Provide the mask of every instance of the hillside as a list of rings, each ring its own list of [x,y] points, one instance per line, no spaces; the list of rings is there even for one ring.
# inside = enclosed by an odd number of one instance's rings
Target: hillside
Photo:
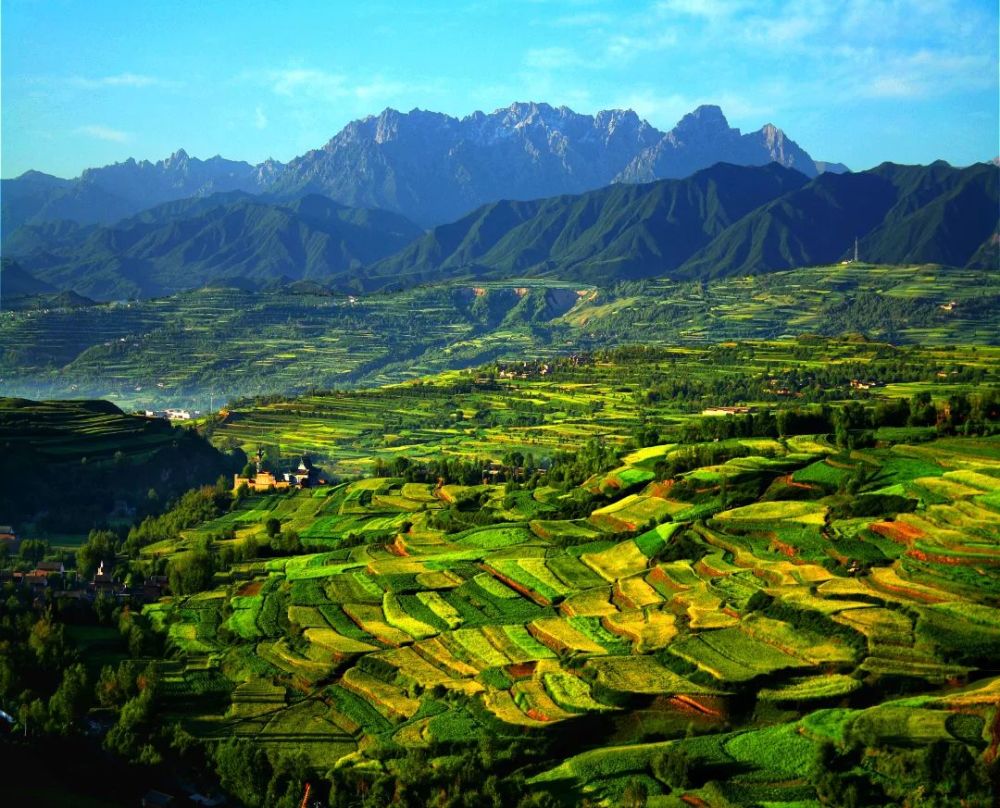
[[[996,530],[1000,484],[996,352],[915,349],[896,354],[883,345],[805,340],[794,343],[713,346],[704,362],[687,351],[626,349],[515,370],[513,378],[483,369],[353,394],[314,396],[236,408],[214,439],[279,440],[289,461],[300,447],[285,440],[320,441],[341,470],[363,469],[371,475],[293,492],[237,493],[230,508],[179,530],[153,520],[132,531],[126,544],[130,571],[167,567],[172,594],[143,608],[141,626],[164,650],[145,654],[147,723],[127,725],[131,707],[118,708],[119,722],[159,749],[161,715],[180,723],[194,766],[229,772],[204,750],[219,743],[237,755],[294,755],[300,780],[322,774],[315,789],[340,807],[363,795],[404,792],[423,805],[442,789],[505,806],[530,793],[540,805],[633,805],[636,793],[670,804],[815,804],[831,795],[864,793],[862,804],[901,804],[915,790],[985,808],[1000,681],[992,668],[1000,645]],[[796,377],[816,403],[782,400],[766,379],[779,366],[782,384]],[[848,384],[857,367],[892,386],[861,392]],[[750,404],[753,413],[699,417],[702,405]],[[939,361],[955,368],[957,383],[924,381]]]
[[[21,298],[45,294],[53,292],[54,288],[48,284],[36,278],[29,273],[15,261],[4,257],[0,263],[0,300],[5,308],[9,308],[12,301]]]
[[[888,264],[933,263],[983,268],[998,229],[998,169],[982,163],[962,170],[939,162],[927,167],[886,164],[870,171],[845,174],[824,173],[812,180],[781,166],[747,167],[719,164],[682,180],[667,180],[640,186],[614,186],[585,194],[524,203],[502,202],[484,207],[457,222],[432,229],[423,238],[367,271],[368,283],[430,281],[443,277],[500,278],[543,276],[605,285],[634,278],[661,277],[693,280],[768,272],[780,269],[835,262],[850,257],[855,237],[860,238],[860,256]]]
[[[34,276],[51,285],[103,300],[159,296],[214,283],[227,283],[246,288],[258,288],[278,279],[338,281],[349,287],[360,267],[399,250],[423,232],[401,216],[381,211],[348,208],[314,194],[283,204],[275,204],[239,192],[167,203],[109,227],[87,228],[61,227],[59,240],[45,237],[56,229],[50,225],[24,227],[12,236],[9,249]]]
[[[615,185],[585,194],[526,202],[502,201],[482,208],[455,223],[438,227],[399,253],[367,270],[367,283],[411,283],[464,275],[484,279],[541,276],[604,284],[616,281],[669,274],[726,228],[760,206],[806,183],[802,174],[776,165],[751,168],[719,164],[683,180],[666,180],[644,185]]]
[[[144,513],[163,509],[170,500],[192,487],[215,482],[220,474],[231,473],[244,455],[229,456],[213,448],[194,431],[171,426],[167,421],[125,414],[111,402],[99,400],[34,401],[0,397],[0,478],[9,482],[0,489],[0,513],[4,524],[11,524],[19,531],[31,524],[31,535],[43,535],[49,532],[82,534],[115,518],[129,520],[128,511]],[[155,498],[151,502],[148,491],[155,490]]]
[[[138,407],[186,405],[201,409],[241,396],[403,380],[444,369],[466,367],[495,359],[534,360],[589,349],[631,344],[689,346],[736,339],[770,339],[808,333],[831,336],[854,332],[875,340],[933,345],[956,343],[997,345],[995,314],[1000,298],[1000,278],[994,273],[934,266],[885,267],[866,264],[838,265],[682,284],[665,280],[631,282],[608,288],[550,280],[470,281],[347,298],[301,281],[256,292],[214,288],[148,301],[12,314],[0,320],[0,373],[7,391],[28,397],[103,396]]]
[[[678,275],[693,278],[755,273],[850,258],[854,238],[859,238],[859,255],[865,260],[884,263],[934,263],[996,270],[997,264],[984,261],[984,245],[993,242],[998,229],[998,171],[995,166],[980,163],[961,170],[940,162],[927,166],[904,166],[888,163],[865,172],[840,175],[826,174],[751,213],[689,259]]]
[[[816,162],[780,129],[768,123],[757,132],[742,134],[738,128],[730,127],[721,109],[713,105],[704,105],[687,114],[655,145],[645,149],[631,161],[617,179],[626,182],[645,182],[667,178],[681,178],[719,162],[726,162],[741,165],[762,165],[772,162],[798,171],[810,177],[826,171],[841,173],[848,171],[844,165]]]
[[[398,211],[426,227],[452,221],[480,205],[503,199],[526,200],[564,194],[576,194],[618,182],[644,182],[661,178],[680,178],[718,162],[755,165],[774,161],[813,176],[818,172],[811,157],[770,124],[758,132],[744,135],[730,127],[719,107],[703,106],[683,118],[669,133],[659,132],[630,110],[606,110],[590,116],[542,103],[517,103],[489,114],[478,112],[461,119],[417,109],[405,114],[392,109],[350,124],[322,148],[292,160],[271,189],[278,194],[320,192],[345,203]]]
[[[861,259],[886,264],[938,264],[979,269],[996,268],[999,196],[997,167],[985,163],[958,169],[941,162],[926,166],[883,165],[869,171],[840,174],[826,172],[812,179],[773,162],[763,166],[714,165],[685,178],[636,185],[620,183],[579,195],[489,203],[455,222],[425,232],[396,213],[343,206],[317,194],[282,202],[237,192],[168,202],[109,227],[80,226],[65,222],[25,226],[10,236],[7,252],[32,276],[50,286],[100,299],[160,296],[217,282],[255,290],[275,281],[309,280],[347,292],[400,288],[455,279],[483,281],[534,277],[609,287],[617,282],[653,277],[690,280],[763,273],[782,269],[832,263],[851,257],[856,237]]]

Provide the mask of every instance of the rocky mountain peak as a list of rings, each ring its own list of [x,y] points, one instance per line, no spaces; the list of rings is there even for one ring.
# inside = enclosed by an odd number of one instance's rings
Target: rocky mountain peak
[[[786,138],[785,133],[781,129],[770,123],[766,123],[760,130],[762,136],[764,140],[768,145],[772,145],[782,143]]]
[[[680,131],[687,133],[693,132],[716,131],[727,132],[731,131],[728,121],[720,107],[716,105],[701,105],[691,112],[683,116],[674,128],[675,132]]]
[[[308,152],[283,165],[271,159],[256,166],[217,157],[203,162],[180,149],[157,163],[129,161],[85,171],[77,183],[90,186],[93,200],[43,198],[7,220],[14,224],[32,219],[70,218],[82,222],[107,221],[168,200],[234,190],[251,193],[268,192],[280,198],[295,199],[304,193],[319,192],[345,205],[398,212],[425,227],[458,219],[479,205],[503,199],[523,200],[588,191],[616,182],[646,182],[658,179],[684,177],[719,162],[756,166],[774,160],[814,177],[820,167],[777,127],[770,125],[745,135],[730,125],[718,104],[704,104],[686,115],[665,135],[629,109],[607,109],[591,115],[531,100],[516,102],[488,113],[478,111],[461,118],[417,108],[404,113],[389,106],[378,114],[351,121],[322,147]],[[53,186],[52,197],[68,192]],[[16,180],[26,187],[32,179]],[[843,169],[831,163],[829,170]]]

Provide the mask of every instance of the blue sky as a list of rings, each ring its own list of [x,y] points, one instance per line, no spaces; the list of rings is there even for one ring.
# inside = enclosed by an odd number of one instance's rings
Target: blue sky
[[[839,0],[832,2],[741,0],[566,0],[298,2],[225,1],[2,0],[2,177],[15,176],[30,168],[65,176],[129,157],[160,159],[180,147],[201,158],[217,155],[257,162],[269,156],[284,161],[323,144],[347,122],[390,106],[405,110],[417,107],[461,115],[530,99],[590,112],[628,106],[664,131],[699,103],[719,103],[731,123],[747,131],[772,121],[818,159],[838,160],[860,170],[887,160],[927,163],[939,157],[961,165],[998,155],[998,22],[996,0]]]

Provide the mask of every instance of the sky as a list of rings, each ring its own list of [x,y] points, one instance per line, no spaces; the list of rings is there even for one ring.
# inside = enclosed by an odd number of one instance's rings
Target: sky
[[[998,13],[996,0],[850,0],[775,2],[764,0],[458,0],[282,2],[207,0],[0,0],[0,175],[7,179],[32,169],[72,178],[86,168],[129,158],[159,160],[182,147],[193,157],[223,156],[257,163],[269,157],[284,161],[324,144],[349,121],[392,107],[405,111],[417,107],[461,116],[508,106],[515,101],[543,101],[589,114],[606,108],[631,108],[664,132],[700,103],[718,103],[732,124],[748,132],[773,122],[816,159],[844,162],[857,171],[887,161],[924,164],[940,158],[960,166],[998,156]]]

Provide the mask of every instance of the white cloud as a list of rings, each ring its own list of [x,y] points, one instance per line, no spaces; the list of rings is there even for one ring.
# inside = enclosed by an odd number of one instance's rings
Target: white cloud
[[[898,76],[879,76],[866,83],[861,89],[863,95],[875,98],[901,98],[918,96],[922,94],[920,87],[908,79]]]
[[[390,79],[377,75],[368,77],[363,81],[354,81],[347,75],[314,68],[291,67],[278,70],[272,70],[250,76],[253,80],[263,78],[263,83],[275,94],[291,101],[336,101],[351,99],[379,103],[411,92],[437,93],[438,87]]]
[[[758,17],[747,19],[744,34],[746,40],[770,47],[780,46],[784,48],[797,45],[805,45],[809,36],[819,31],[824,22],[816,15],[782,16],[771,18]]]
[[[109,87],[143,88],[153,86],[174,86],[177,82],[169,81],[146,75],[125,72],[120,74],[94,78],[77,76],[69,78],[69,85],[85,89],[97,89]]]
[[[564,15],[553,20],[552,24],[558,27],[590,27],[606,25],[613,22],[615,18],[614,15],[603,12],[583,12],[581,13]]]
[[[656,5],[656,9],[661,12],[699,17],[712,20],[726,18],[738,12],[749,4],[744,0],[664,0]]]
[[[666,49],[676,45],[678,40],[677,35],[671,28],[653,33],[648,32],[641,35],[617,34],[611,37],[605,47],[604,52],[607,59],[619,62],[627,61],[645,52],[653,52]]]
[[[411,85],[404,82],[383,79],[375,76],[369,83],[354,85],[351,89],[352,96],[363,100],[372,99],[376,100],[397,97],[411,90]]]
[[[271,88],[274,93],[284,96],[294,96],[304,92],[313,95],[341,96],[346,94],[345,79],[342,75],[335,74],[320,70],[304,68],[287,68],[282,70],[270,71],[268,75]]]
[[[874,98],[912,98],[944,95],[954,91],[987,89],[996,86],[996,62],[988,56],[939,52],[924,49],[910,54],[890,54],[883,58],[866,51],[856,57],[858,69],[851,89],[859,95]]]
[[[88,136],[102,141],[122,143],[128,142],[132,138],[129,133],[99,124],[92,124],[79,127],[75,130],[76,133]]]
[[[570,49],[565,47],[556,46],[550,47],[530,49],[524,55],[524,66],[530,69],[545,70],[554,70],[580,66],[584,63],[580,56]]]
[[[254,124],[257,129],[264,129],[267,127],[269,122],[265,112],[260,104],[255,107]]]

